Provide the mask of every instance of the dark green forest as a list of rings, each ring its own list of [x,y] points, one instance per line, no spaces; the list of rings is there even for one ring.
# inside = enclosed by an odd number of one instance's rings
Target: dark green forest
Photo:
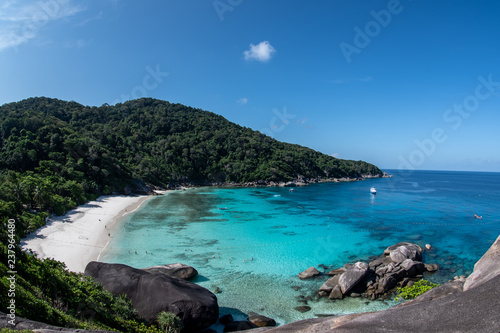
[[[43,223],[46,216],[51,213],[60,214],[102,194],[143,192],[147,185],[165,187],[171,184],[187,183],[202,185],[212,183],[238,183],[256,181],[286,181],[299,178],[357,177],[364,174],[381,175],[381,171],[375,166],[362,161],[341,160],[299,145],[284,143],[251,129],[237,125],[214,113],[160,100],[146,98],[130,101],[112,106],[91,107],[56,99],[40,97],[28,99],[0,106],[0,215],[1,219],[16,217],[22,222],[24,231],[36,229]]]
[[[76,103],[41,97],[0,106],[0,221],[3,227],[0,233],[0,296],[1,310],[8,313],[10,285],[8,261],[15,257],[16,281],[15,295],[17,316],[60,326],[88,329],[118,330],[124,332],[161,332],[157,324],[146,325],[137,316],[128,299],[114,296],[90,279],[68,271],[64,264],[50,259],[38,259],[35,255],[22,251],[18,245],[21,237],[45,224],[45,219],[51,214],[63,214],[68,210],[104,194],[146,192],[154,186],[161,187],[178,184],[240,183],[258,181],[286,181],[300,178],[358,177],[362,175],[383,175],[378,168],[365,162],[340,160],[301,146],[280,142],[251,129],[239,126],[213,113],[163,101],[145,98],[111,106],[89,107]],[[15,220],[15,230],[9,229],[9,218]]]

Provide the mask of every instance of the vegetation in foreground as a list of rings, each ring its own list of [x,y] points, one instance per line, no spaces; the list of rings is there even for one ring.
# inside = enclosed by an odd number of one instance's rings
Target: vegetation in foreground
[[[67,271],[64,264],[50,259],[41,259],[20,250],[19,246],[9,247],[11,238],[18,244],[21,237],[43,225],[50,214],[60,215],[77,206],[104,194],[123,193],[144,190],[146,185],[165,186],[174,183],[192,183],[201,185],[214,182],[288,181],[299,177],[310,178],[357,177],[363,175],[383,175],[379,168],[365,162],[340,160],[301,146],[280,142],[251,129],[239,126],[213,113],[163,101],[145,98],[111,106],[89,107],[76,103],[41,97],[0,106],[0,222],[3,228],[0,232],[0,310],[6,312],[9,299],[8,260],[10,255],[15,256],[16,282],[15,296],[17,316],[53,325],[73,328],[115,330],[126,332],[161,332],[174,332],[180,329],[178,318],[163,313],[158,320],[158,325],[146,326],[137,316],[126,296],[115,297],[89,278]],[[15,228],[9,236],[8,220],[15,220]]]
[[[35,255],[24,252],[17,245],[13,248],[15,259],[15,296],[11,292],[11,284],[9,279],[8,254],[7,241],[3,232],[0,247],[0,310],[9,314],[8,305],[11,299],[15,300],[16,317],[20,317],[56,326],[71,328],[103,330],[126,332],[142,332],[146,333],[175,332],[182,324],[179,318],[170,313],[161,315],[167,319],[158,318],[158,325],[146,325],[137,315],[128,298],[124,295],[116,296],[105,290],[91,278],[68,271],[63,263],[50,259],[39,259]]]
[[[413,299],[417,297],[439,285],[426,280],[421,280],[417,281],[412,285],[397,289],[397,295],[395,298],[396,301]]]
[[[285,181],[299,178],[356,177],[362,175],[382,175],[382,171],[375,166],[362,161],[341,160],[301,146],[280,142],[259,132],[237,125],[214,113],[164,101],[147,98],[131,101],[113,106],[89,107],[76,103],[41,97],[0,106],[0,221],[13,217],[21,223],[17,232],[24,233],[34,230],[43,225],[48,214],[61,214],[101,195],[130,192],[144,189],[146,184],[161,186],[178,183],[206,184],[216,182]]]

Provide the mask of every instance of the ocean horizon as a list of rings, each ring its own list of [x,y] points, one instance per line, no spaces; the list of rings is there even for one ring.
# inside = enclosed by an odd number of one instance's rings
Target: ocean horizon
[[[394,176],[353,182],[322,183],[296,188],[293,192],[281,187],[249,187],[227,188],[204,187],[180,191],[174,191],[150,199],[137,210],[123,218],[114,228],[110,242],[100,261],[125,264],[139,268],[179,262],[196,268],[200,274],[193,281],[212,291],[217,288],[221,291],[217,295],[222,314],[231,313],[236,319],[251,311],[274,318],[280,324],[323,315],[336,315],[385,309],[397,303],[391,300],[369,300],[362,298],[350,298],[333,302],[324,298],[318,300],[313,297],[327,277],[302,282],[297,274],[311,266],[323,271],[341,267],[346,263],[365,261],[371,256],[382,254],[384,249],[398,242],[409,241],[421,246],[432,245],[434,250],[424,253],[424,263],[439,263],[441,269],[433,274],[426,274],[425,278],[437,283],[442,283],[457,276],[470,274],[475,263],[491,245],[500,233],[500,214],[497,209],[500,198],[500,173],[455,171],[415,171],[383,170]],[[311,310],[302,314],[294,308],[305,304],[298,301],[308,297]],[[377,195],[369,194],[370,187],[377,187]]]

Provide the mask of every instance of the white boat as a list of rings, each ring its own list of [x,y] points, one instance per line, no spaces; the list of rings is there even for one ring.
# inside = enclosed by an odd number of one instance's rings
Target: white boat
[[[372,194],[376,194],[377,192],[375,187],[371,187],[370,189],[370,193]]]

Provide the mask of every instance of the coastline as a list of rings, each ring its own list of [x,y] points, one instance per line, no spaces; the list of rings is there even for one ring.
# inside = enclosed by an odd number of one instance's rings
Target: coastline
[[[203,183],[181,182],[168,188],[168,190],[183,190],[195,187],[218,187],[222,188],[241,187],[300,187],[318,183],[329,183],[348,182],[361,181],[369,179],[386,178],[391,178],[394,176],[384,172],[382,175],[372,175],[368,174],[355,177],[327,178],[305,178],[301,177],[288,181],[266,181],[262,180],[246,182],[209,182]],[[166,191],[157,191],[161,193]]]
[[[65,263],[68,270],[79,273],[83,272],[89,261],[98,260],[108,243],[113,231],[113,227],[123,216],[136,210],[145,202],[154,196],[127,196],[121,195],[119,196],[102,196],[95,200],[80,206],[62,216],[54,216],[49,218],[46,225],[21,240],[21,247],[24,251],[31,250],[37,254],[39,258],[52,258]]]

